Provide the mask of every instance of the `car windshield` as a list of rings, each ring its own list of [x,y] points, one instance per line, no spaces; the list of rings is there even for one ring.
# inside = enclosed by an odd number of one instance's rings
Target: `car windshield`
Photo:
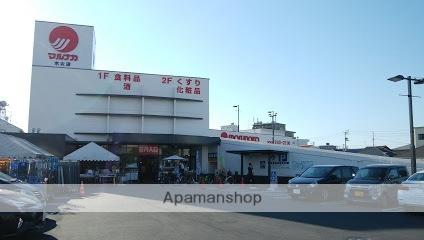
[[[308,178],[322,178],[328,175],[328,174],[332,169],[332,167],[312,167],[308,169],[303,173],[302,172],[301,177]]]
[[[417,173],[413,175],[407,180],[410,181],[424,181],[424,173]]]
[[[385,178],[387,172],[387,168],[378,168],[372,167],[374,168],[364,168],[359,170],[356,175],[355,179],[378,180],[381,180]]]
[[[16,181],[16,178],[14,178],[8,175],[1,172],[0,173],[0,180],[6,181],[8,182],[12,182]]]

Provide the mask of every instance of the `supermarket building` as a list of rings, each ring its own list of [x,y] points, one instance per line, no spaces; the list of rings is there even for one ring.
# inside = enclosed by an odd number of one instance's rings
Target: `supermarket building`
[[[202,173],[212,173],[221,167],[239,172],[243,169],[247,172],[247,162],[253,162],[258,169],[265,169],[256,172],[264,176],[269,175],[269,168],[277,169],[279,174],[293,176],[304,169],[295,161],[306,161],[313,162],[322,153],[298,146],[305,144],[294,137],[276,136],[276,144],[269,144],[271,138],[268,134],[233,132],[209,129],[209,79],[201,77],[179,76],[103,70],[94,70],[95,52],[95,40],[94,27],[88,26],[36,21],[35,28],[29,118],[29,134],[66,134],[81,145],[91,142],[101,145],[130,162],[138,162],[143,161],[153,178],[159,167],[159,160],[170,155],[178,155],[189,159],[190,167]],[[299,152],[306,151],[303,156],[291,155],[291,148]],[[265,150],[254,152],[239,152],[246,149],[251,150]],[[331,157],[325,151],[326,159],[331,162]],[[266,167],[259,159],[266,159]],[[346,159],[351,159],[355,155],[350,155]],[[244,160],[240,162],[241,156],[245,156]],[[341,159],[338,154],[334,159]],[[296,168],[290,169],[293,163]]]

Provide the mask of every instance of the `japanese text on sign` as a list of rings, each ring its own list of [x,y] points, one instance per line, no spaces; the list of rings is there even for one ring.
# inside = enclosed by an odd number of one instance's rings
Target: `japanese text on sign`
[[[201,81],[198,79],[189,78],[175,77],[163,76],[161,79],[161,83],[165,85],[168,85],[175,82],[177,86],[176,88],[176,92],[180,94],[192,95],[192,94],[196,95],[200,95],[201,93]]]
[[[107,79],[111,78],[115,81],[120,82],[123,84],[123,90],[130,91],[131,89],[131,85],[132,83],[136,84],[141,82],[141,79],[140,74],[120,73],[100,72],[98,74],[98,78],[101,79]]]

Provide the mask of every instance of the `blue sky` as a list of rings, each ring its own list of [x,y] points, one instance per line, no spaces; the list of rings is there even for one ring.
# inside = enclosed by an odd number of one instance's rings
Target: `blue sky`
[[[297,136],[311,139],[311,143],[320,144],[327,142],[337,145],[343,145],[343,130],[350,129],[350,147],[361,147],[373,144],[371,131],[375,131],[376,145],[398,146],[408,143],[408,116],[407,99],[398,95],[406,93],[406,82],[394,83],[385,80],[389,77],[399,74],[424,77],[424,34],[423,1],[304,1],[144,1],[46,1],[20,3],[15,1],[3,3],[2,9],[8,9],[7,14],[2,16],[2,41],[15,45],[18,40],[20,48],[2,47],[3,57],[20,55],[20,66],[4,60],[2,71],[17,68],[13,74],[14,84],[1,79],[0,97],[8,101],[13,115],[11,121],[26,130],[27,126],[33,26],[35,19],[89,25],[94,25],[96,34],[96,68],[101,69],[196,76],[210,78],[210,127],[214,128],[237,121],[237,114],[232,106],[240,103],[241,129],[251,128],[253,118],[268,122],[267,110],[275,110],[278,114],[277,120],[287,124],[287,128],[297,132]],[[423,96],[414,100],[415,126],[424,126],[424,84],[413,87],[414,95]]]

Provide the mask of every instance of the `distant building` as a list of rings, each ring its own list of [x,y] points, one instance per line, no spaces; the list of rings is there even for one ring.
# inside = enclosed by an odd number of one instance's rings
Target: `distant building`
[[[394,150],[396,153],[397,154],[396,157],[409,159],[411,158],[411,154],[410,149],[404,149],[402,150]],[[416,148],[416,158],[422,160],[424,160],[424,146],[421,146]]]
[[[274,126],[274,133],[275,135],[289,137],[294,138],[294,134],[297,132],[286,130],[286,124],[279,123],[275,122],[274,125],[271,121],[271,123],[264,123],[261,121],[257,121],[259,122],[254,123],[252,127],[252,129],[247,130],[243,130],[243,132],[255,133],[262,134],[272,134],[272,130]]]
[[[329,144],[331,143],[326,143],[326,145],[322,145],[317,148],[325,150],[331,150],[335,151],[337,150],[337,146],[333,145]]]
[[[236,125],[233,123],[232,123],[229,125],[221,126],[221,130],[225,131],[229,131],[236,132],[238,131],[238,125]]]
[[[274,142],[272,141],[273,137],[273,123],[264,123],[260,121],[254,123],[251,129],[237,131],[239,127],[233,123],[229,125],[221,126],[221,130],[210,130],[215,135],[225,139],[225,138],[264,143],[280,145],[308,146],[309,139],[300,139],[294,136],[295,132],[286,130],[286,126],[285,124],[274,122]]]
[[[414,130],[414,137],[415,147],[417,148],[423,146],[424,146],[424,127],[415,127]],[[399,151],[406,150],[410,149],[410,144],[406,144],[408,145],[401,146],[397,148],[394,148],[395,151]]]
[[[424,127],[415,127],[414,130],[414,135],[416,147],[419,147],[424,146]]]
[[[23,133],[23,130],[19,128],[5,120],[0,118],[0,133],[10,132],[17,133]]]

